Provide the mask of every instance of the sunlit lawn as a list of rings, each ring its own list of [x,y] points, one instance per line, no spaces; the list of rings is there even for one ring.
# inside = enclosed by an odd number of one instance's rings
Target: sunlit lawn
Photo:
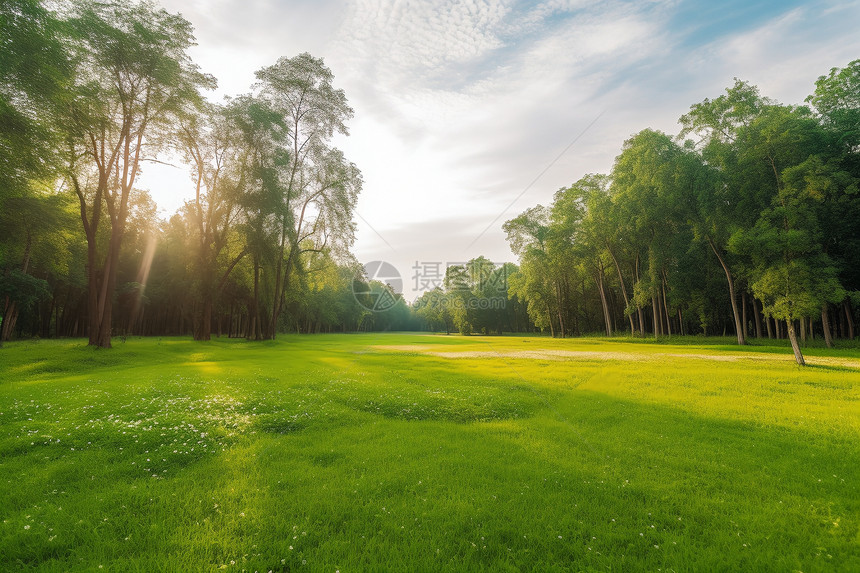
[[[0,356],[0,570],[207,571],[442,571],[489,570],[859,571],[860,562],[860,350],[809,350],[810,368],[795,367],[787,348],[655,344],[598,340],[391,335],[289,336],[264,344],[222,339],[204,344],[185,339],[131,339],[109,351],[92,350],[79,340],[6,344]]]

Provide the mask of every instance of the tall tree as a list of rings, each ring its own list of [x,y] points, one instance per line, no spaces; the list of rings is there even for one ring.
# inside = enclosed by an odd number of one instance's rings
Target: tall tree
[[[734,235],[732,247],[750,254],[755,262],[752,289],[763,304],[763,313],[786,322],[787,331],[797,363],[801,365],[806,364],[797,339],[795,324],[821,311],[823,304],[842,302],[845,292],[838,280],[836,267],[831,259],[822,251],[820,239],[821,226],[816,216],[817,205],[823,198],[816,186],[808,177],[810,170],[816,168],[814,159],[800,165],[788,168],[781,173],[781,185],[771,207],[764,211],[753,229]],[[822,325],[829,345],[829,325],[825,315]]]
[[[74,6],[70,21],[73,37],[70,47],[77,67],[69,124],[68,147],[68,177],[79,200],[81,217],[88,244],[88,282],[89,344],[101,347],[111,347],[112,307],[119,261],[131,196],[143,162],[153,158],[169,137],[176,118],[200,100],[199,89],[215,87],[214,79],[201,73],[188,54],[188,50],[194,43],[191,24],[180,16],[171,14],[149,2],[130,4],[87,0]]]
[[[543,329],[549,328],[552,336],[556,336],[557,324],[560,331],[558,299],[556,288],[557,282],[548,252],[548,244],[551,232],[550,224],[551,210],[540,205],[528,209],[515,218],[504,223],[503,227],[512,250],[520,259],[520,271],[509,278],[509,296],[526,301],[529,316],[537,327]]]
[[[583,222],[583,228],[586,235],[592,243],[602,249],[614,268],[619,282],[618,286],[623,298],[631,336],[635,335],[636,329],[634,318],[635,310],[632,305],[627,286],[627,282],[621,262],[625,260],[626,250],[623,229],[625,222],[618,220],[619,214],[614,207],[610,190],[611,180],[607,175],[586,175],[586,180],[590,181],[591,190],[586,197],[586,212]]]
[[[232,271],[247,253],[247,248],[236,235],[236,228],[241,212],[241,196],[244,190],[245,179],[242,142],[239,130],[225,110],[216,105],[205,105],[202,113],[189,115],[182,119],[178,140],[186,160],[190,164],[195,193],[193,198],[184,206],[193,240],[191,247],[192,287],[195,296],[194,327],[194,340],[210,340],[211,328],[213,304],[225,285]]]
[[[613,323],[610,309],[605,258],[608,254],[606,248],[609,229],[603,228],[597,219],[600,215],[598,203],[606,197],[608,180],[605,176],[589,174],[579,180],[569,187],[559,190],[555,195],[552,207],[552,224],[549,242],[551,258],[555,260],[562,260],[568,257],[580,262],[585,274],[593,280],[598,290],[602,310],[604,331],[607,336],[613,335]],[[577,266],[568,261],[568,267]]]
[[[362,183],[360,172],[355,165],[345,160],[343,154],[331,145],[331,138],[336,134],[348,135],[346,124],[353,114],[343,91],[333,87],[333,74],[321,59],[303,53],[293,58],[280,58],[276,63],[257,72],[259,94],[282,118],[287,128],[286,139],[287,162],[279,171],[280,192],[274,214],[276,223],[277,241],[272,305],[266,338],[274,338],[292,273],[303,251],[319,249],[332,243],[351,244],[354,234],[352,215]]]
[[[62,45],[62,23],[38,0],[9,0],[0,3],[0,132],[0,259],[0,344],[11,336],[20,312],[33,311],[39,299],[48,296],[47,281],[33,276],[38,251],[46,246],[62,249],[62,245],[46,240],[47,236],[58,236],[58,223],[64,212],[59,197],[54,196],[53,183],[59,164],[57,152],[60,140],[57,127],[58,113],[62,106],[64,90],[70,75],[70,66]]]
[[[683,212],[688,200],[689,189],[678,175],[682,150],[664,133],[646,128],[624,143],[623,150],[616,160],[612,173],[612,203],[628,221],[627,227],[630,239],[640,249],[635,264],[634,304],[640,309],[651,303],[654,335],[672,334],[672,319],[669,312],[669,273],[677,258],[675,237],[687,222]]]
[[[732,250],[750,256],[754,264],[752,271],[753,290],[762,301],[765,314],[786,322],[787,331],[798,364],[804,364],[794,326],[795,321],[806,319],[820,312],[828,344],[830,335],[826,306],[827,302],[839,302],[846,296],[838,280],[836,266],[822,248],[821,235],[820,205],[827,197],[824,187],[830,184],[828,173],[821,158],[815,153],[825,151],[827,140],[807,108],[771,105],[766,107],[758,117],[739,133],[739,163],[754,184],[769,191],[771,195],[770,205],[763,209],[753,228],[736,232],[730,243]]]
[[[738,163],[739,145],[738,139],[740,132],[761,114],[763,108],[774,102],[761,96],[757,88],[749,83],[736,79],[734,85],[723,94],[712,100],[706,99],[692,106],[690,112],[679,118],[682,128],[679,137],[695,134],[699,140],[693,143],[699,148],[706,163],[715,168],[713,175],[719,179],[714,183],[704,182],[696,188],[698,196],[697,230],[711,248],[725,273],[735,326],[738,344],[745,344],[745,329],[738,304],[737,281],[726,249],[731,236],[738,228],[751,228],[757,214],[768,204],[769,196],[762,198],[762,194],[747,184],[747,175]]]
[[[842,301],[842,309],[847,322],[848,337],[854,338],[854,312],[860,300],[860,203],[857,199],[860,174],[860,60],[854,60],[843,68],[832,68],[828,75],[819,77],[813,94],[805,100],[814,106],[824,129],[835,142],[834,149],[823,167],[830,173],[825,179],[835,184],[826,185],[829,197],[822,207],[828,211],[824,216],[828,223],[824,229],[823,244],[828,255],[833,258],[839,269],[840,281],[847,290],[849,295]]]
[[[264,288],[261,279],[261,272],[267,262],[276,257],[278,239],[282,228],[278,214],[281,203],[282,186],[280,179],[282,171],[289,162],[289,152],[287,145],[289,129],[285,122],[285,118],[266,101],[253,95],[244,95],[230,101],[227,110],[231,120],[238,128],[241,135],[243,192],[241,201],[242,223],[239,230],[244,237],[251,260],[251,291],[247,337],[252,340],[262,340],[266,318],[262,308]]]

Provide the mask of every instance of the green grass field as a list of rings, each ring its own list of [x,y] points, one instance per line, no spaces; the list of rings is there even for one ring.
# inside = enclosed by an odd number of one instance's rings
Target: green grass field
[[[785,347],[650,343],[600,340],[388,334],[379,335],[286,336],[268,344],[223,340],[202,344],[186,339],[131,339],[109,351],[92,350],[79,340],[11,343],[0,349],[0,570],[85,571],[631,571],[860,571],[860,350],[808,349],[809,367],[801,370]]]

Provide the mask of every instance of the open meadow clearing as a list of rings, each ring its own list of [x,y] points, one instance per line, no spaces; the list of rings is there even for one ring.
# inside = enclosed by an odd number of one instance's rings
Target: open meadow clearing
[[[367,335],[284,336],[267,344],[223,339],[206,343],[171,338],[116,341],[113,351],[95,350],[79,340],[10,343],[0,350],[0,560],[1,570],[208,571],[462,571],[466,570],[603,571],[639,570],[858,571],[860,562],[860,350],[805,349],[810,367],[796,367],[788,347],[704,345],[687,338],[678,344],[583,339],[381,334]]]

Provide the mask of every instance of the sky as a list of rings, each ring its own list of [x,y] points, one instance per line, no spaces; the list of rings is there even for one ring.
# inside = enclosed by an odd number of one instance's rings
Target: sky
[[[160,0],[167,11],[180,13],[194,25],[198,45],[191,51],[194,60],[220,83],[210,100],[250,92],[256,70],[305,51],[324,59],[355,112],[348,135],[334,142],[362,172],[364,182],[356,213],[357,232],[352,251],[362,263],[386,261],[399,271],[406,300],[440,282],[445,267],[482,255],[495,262],[514,261],[501,225],[534,204],[550,204],[554,193],[588,173],[608,173],[625,140],[646,127],[677,135],[677,119],[694,104],[720,95],[737,77],[758,86],[762,94],[786,104],[800,104],[814,90],[815,78],[860,57],[860,1],[648,0],[628,1],[350,0]],[[150,190],[164,217],[170,217],[192,193],[187,168],[150,165],[137,183]]]

